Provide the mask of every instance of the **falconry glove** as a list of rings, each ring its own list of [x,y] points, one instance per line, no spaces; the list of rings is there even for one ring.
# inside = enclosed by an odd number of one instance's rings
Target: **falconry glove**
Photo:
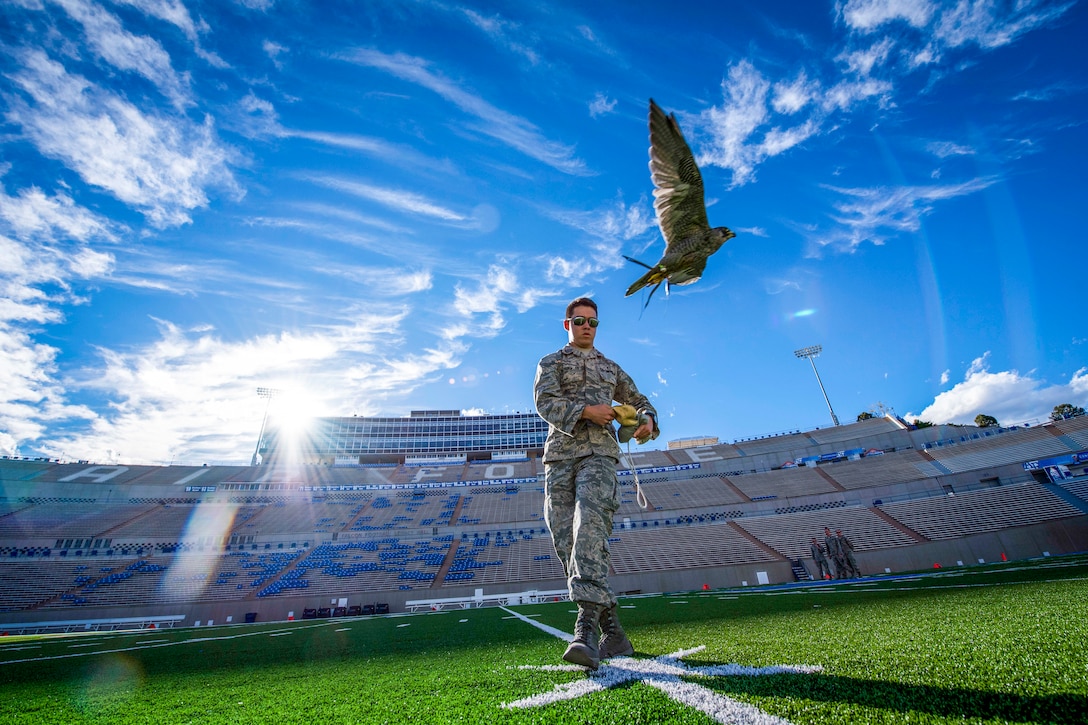
[[[619,443],[628,443],[634,435],[635,431],[644,423],[651,423],[650,417],[646,412],[640,413],[631,405],[624,404],[612,407],[615,414],[615,419],[619,424],[618,437]],[[639,444],[644,444],[651,439],[652,435],[636,439]]]

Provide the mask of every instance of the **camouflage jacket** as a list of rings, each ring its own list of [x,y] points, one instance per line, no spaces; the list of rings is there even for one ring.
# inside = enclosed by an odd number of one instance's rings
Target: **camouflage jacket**
[[[538,414],[551,425],[545,445],[543,461],[547,462],[584,457],[591,454],[604,455],[618,461],[621,453],[614,428],[610,425],[602,427],[580,417],[587,405],[622,403],[632,405],[641,413],[653,415],[654,426],[653,439],[659,435],[657,413],[646,397],[640,393],[632,379],[615,363],[594,348],[585,352],[568,344],[560,350],[542,358],[538,364],[534,386],[534,398]]]

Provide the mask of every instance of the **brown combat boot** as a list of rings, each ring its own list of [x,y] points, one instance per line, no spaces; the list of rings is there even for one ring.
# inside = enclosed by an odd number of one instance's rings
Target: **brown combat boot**
[[[620,623],[618,616],[618,605],[614,602],[610,607],[602,611],[599,619],[601,630],[601,637],[599,645],[599,658],[603,660],[618,656],[629,656],[634,654],[634,647],[626,635]]]
[[[595,670],[599,667],[598,632],[600,613],[604,606],[589,602],[577,602],[579,608],[575,626],[574,639],[568,647],[563,656],[566,661]]]

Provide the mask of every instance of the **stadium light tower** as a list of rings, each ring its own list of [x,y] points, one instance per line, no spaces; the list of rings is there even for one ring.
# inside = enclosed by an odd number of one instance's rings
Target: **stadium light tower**
[[[814,345],[795,350],[794,353],[797,358],[807,358],[812,366],[822,393],[831,415],[834,425],[836,426],[840,425],[838,418],[834,412],[815,365],[813,359],[819,355],[822,350],[822,345]]]
[[[256,447],[251,460],[251,466],[256,466],[261,443],[265,431],[271,399],[275,397],[280,391],[274,388],[258,387],[257,392],[258,397],[267,399],[266,405],[260,431],[258,438]]]

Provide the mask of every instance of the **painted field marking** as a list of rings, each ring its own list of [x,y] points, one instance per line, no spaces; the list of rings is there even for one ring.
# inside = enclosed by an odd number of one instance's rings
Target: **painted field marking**
[[[220,636],[198,637],[167,641],[157,644],[144,644],[128,647],[121,647],[105,650],[74,652],[57,655],[51,655],[43,657],[32,657],[15,660],[0,661],[0,666],[30,662],[38,662],[50,660],[94,656],[136,651],[148,649],[218,641],[226,641],[244,638],[262,636],[269,634],[269,630],[258,630],[254,631]],[[316,624],[295,626],[289,630],[276,630],[284,634],[310,629],[329,626],[328,622],[322,622]]]
[[[661,691],[674,701],[698,710],[720,723],[732,725],[789,725],[789,721],[763,711],[757,707],[728,697],[696,683],[685,681],[680,677],[760,676],[785,673],[808,674],[822,672],[824,667],[816,665],[777,665],[758,667],[729,664],[694,667],[682,662],[682,658],[705,650],[705,645],[649,659],[619,657],[603,662],[597,671],[587,671],[586,679],[556,685],[552,690],[500,705],[505,709],[522,709],[545,706],[557,702],[573,699],[633,682],[641,682]],[[500,607],[523,621],[565,641],[571,641],[573,636],[502,607]],[[571,672],[587,669],[576,665],[521,665],[519,669]]]

